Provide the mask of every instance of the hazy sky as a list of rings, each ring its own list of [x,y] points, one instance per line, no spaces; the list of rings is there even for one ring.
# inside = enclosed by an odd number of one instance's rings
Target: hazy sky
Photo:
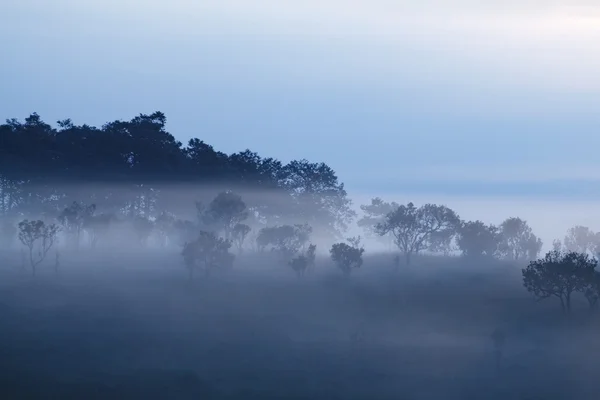
[[[182,142],[195,135],[227,152],[249,148],[286,161],[295,157],[327,162],[337,171],[351,193],[414,193],[434,200],[442,196],[471,196],[600,199],[600,3],[596,0],[502,0],[301,0],[3,0],[0,4],[2,61],[0,65],[0,117],[24,117],[35,110],[48,122],[71,116],[75,123],[98,123],[160,110],[167,114],[169,128]]]

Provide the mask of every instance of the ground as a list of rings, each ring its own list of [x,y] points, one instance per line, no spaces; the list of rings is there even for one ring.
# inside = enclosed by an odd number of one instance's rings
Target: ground
[[[596,399],[600,383],[597,378],[600,316],[589,312],[583,298],[576,302],[572,317],[563,317],[557,300],[549,299],[538,303],[522,288],[519,265],[496,263],[470,264],[459,258],[421,258],[395,274],[391,255],[367,255],[363,267],[346,280],[326,259],[318,260],[316,275],[298,279],[290,268],[253,256],[239,258],[232,272],[190,282],[177,251],[128,253],[108,252],[62,254],[60,271],[57,275],[50,260],[34,279],[21,270],[18,252],[4,251],[0,256],[0,367],[0,387],[3,399],[255,399]],[[497,327],[506,332],[506,346],[497,366],[491,334]]]

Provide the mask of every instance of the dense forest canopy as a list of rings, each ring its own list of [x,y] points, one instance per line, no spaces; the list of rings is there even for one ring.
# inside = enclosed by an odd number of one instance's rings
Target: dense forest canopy
[[[57,213],[74,201],[95,204],[104,211],[121,212],[134,216],[155,217],[168,208],[179,210],[189,208],[197,200],[208,202],[206,198],[182,198],[181,188],[185,188],[189,196],[202,196],[202,188],[234,190],[242,194],[253,218],[269,223],[299,222],[309,223],[327,235],[336,236],[343,232],[354,216],[346,191],[333,170],[327,164],[298,160],[285,164],[274,158],[264,158],[249,150],[228,155],[218,151],[201,140],[194,137],[185,146],[166,130],[166,116],[159,111],[148,115],[141,114],[129,121],[115,121],[107,123],[100,128],[87,125],[75,125],[68,119],[58,122],[55,128],[34,113],[21,122],[13,118],[0,125],[0,216],[33,213]]]

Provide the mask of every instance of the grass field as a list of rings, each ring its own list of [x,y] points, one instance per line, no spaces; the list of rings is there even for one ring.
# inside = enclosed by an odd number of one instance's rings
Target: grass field
[[[394,272],[390,255],[368,255],[362,268],[345,280],[328,260],[319,260],[315,274],[298,280],[290,269],[255,256],[240,257],[233,272],[189,282],[178,252],[149,252],[142,254],[108,252],[64,254],[58,275],[49,261],[34,279],[19,269],[19,253],[5,252],[0,255],[0,366],[0,390],[3,399],[469,399],[598,399],[599,388],[600,315],[589,314],[585,300],[579,299],[570,318],[562,315],[557,299],[536,303],[521,285],[520,266],[497,262],[486,265],[469,265],[461,258],[419,257],[413,265]],[[498,368],[490,334],[498,327],[507,333],[506,347]]]

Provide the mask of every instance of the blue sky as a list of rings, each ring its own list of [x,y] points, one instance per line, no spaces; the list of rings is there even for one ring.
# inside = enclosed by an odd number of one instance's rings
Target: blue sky
[[[36,110],[47,122],[69,117],[77,123],[101,124],[107,121],[160,110],[167,114],[169,130],[183,141],[196,136],[229,153],[248,148],[285,161],[302,157],[331,164],[353,195],[412,193],[430,198],[463,197],[563,199],[596,200],[600,197],[600,112],[600,8],[591,1],[490,1],[458,0],[451,3],[440,0],[305,0],[301,1],[267,0],[86,0],[4,0],[1,6],[0,44],[3,50],[0,66],[0,117],[24,117]]]

